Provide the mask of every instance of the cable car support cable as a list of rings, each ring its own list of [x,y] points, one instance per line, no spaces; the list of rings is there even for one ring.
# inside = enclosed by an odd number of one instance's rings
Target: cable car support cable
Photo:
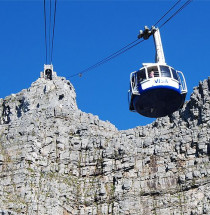
[[[55,0],[54,9],[54,14],[52,11],[52,0],[49,1],[49,6],[47,7],[46,2],[46,0],[44,0],[44,16],[45,34],[45,51],[46,57],[45,62],[46,60],[45,64],[52,64],[53,52],[54,45],[55,29],[56,14],[57,0]],[[48,7],[49,11],[49,18],[47,15],[47,9]],[[53,19],[53,24],[52,22]]]
[[[135,40],[124,47],[117,51],[105,58],[89,67],[85,69],[80,72],[74,74],[70,76],[69,77],[69,78],[74,77],[79,75],[81,77],[83,73],[87,72],[96,68],[108,62],[118,56],[122,54],[139,44],[143,42],[144,40],[144,39],[138,42],[137,43],[138,39],[136,40]],[[176,15],[182,10],[189,4],[194,0],[189,0],[183,4],[178,10],[161,25],[159,29],[162,27]],[[170,12],[176,7],[176,5],[182,1],[180,0],[178,0],[162,17],[154,24],[156,25]],[[133,44],[134,43],[136,44]]]
[[[45,30],[45,44],[46,58],[46,64],[48,60],[47,57],[48,53],[47,46],[47,30],[46,17],[46,1],[44,0],[44,16]]]
[[[171,15],[172,16],[168,18],[159,28],[160,29],[161,28],[169,21],[180,12],[188,5],[194,0],[189,0],[183,4],[175,13]]]
[[[68,77],[73,77],[78,75],[80,76],[84,73],[96,68],[97,67],[98,67],[120,55],[125,52],[139,44],[145,40],[142,40],[138,42],[137,41],[140,39],[136,39],[136,40],[130,43],[119,50],[115,52],[107,57],[103,59],[97,63],[85,69],[80,72],[70,76]],[[138,43],[135,43],[136,41]],[[136,44],[133,44],[134,43]]]
[[[54,41],[55,27],[56,15],[56,14],[57,0],[55,0],[54,13],[54,17],[53,30],[52,40],[51,53],[51,64],[52,62],[53,55]]]
[[[176,5],[180,3],[181,1],[182,0],[178,0],[165,14],[152,26],[156,26],[168,13],[176,7]]]
[[[50,5],[49,12],[50,10],[49,17],[49,32],[51,32],[51,15],[52,17],[51,13],[52,8],[51,10],[52,7],[51,6],[51,1],[53,0],[50,0]],[[51,33],[49,33],[49,53],[51,53],[51,42],[50,44],[51,38]],[[50,60],[50,55],[49,58]]]

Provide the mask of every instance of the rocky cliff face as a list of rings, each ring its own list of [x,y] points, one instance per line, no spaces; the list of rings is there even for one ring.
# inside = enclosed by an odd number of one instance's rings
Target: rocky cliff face
[[[96,116],[82,112],[77,108],[75,91],[70,82],[60,77],[56,77],[51,81],[40,78],[28,89],[0,100],[0,214],[11,214],[88,215],[120,215],[171,214],[175,215],[182,214],[196,215],[201,214],[210,214],[210,86],[210,78],[199,83],[199,87],[195,87],[190,99],[180,111],[175,113],[170,117],[161,118],[149,125],[119,132],[111,123],[102,121]]]

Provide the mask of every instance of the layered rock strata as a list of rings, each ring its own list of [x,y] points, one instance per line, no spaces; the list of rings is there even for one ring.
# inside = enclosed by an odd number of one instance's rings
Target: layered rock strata
[[[176,112],[171,116],[158,119],[152,124],[123,131],[119,130],[109,122],[102,121],[96,116],[85,113],[78,109],[76,102],[76,95],[72,84],[64,78],[56,77],[52,80],[47,80],[40,78],[28,89],[0,100],[0,214],[32,214],[67,215],[122,215],[169,214],[173,215],[184,214],[188,215],[210,214],[210,82],[210,78],[199,83],[199,87],[195,87],[190,99],[180,111]]]

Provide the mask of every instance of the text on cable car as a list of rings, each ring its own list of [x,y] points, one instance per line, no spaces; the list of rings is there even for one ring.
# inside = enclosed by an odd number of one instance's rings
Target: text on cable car
[[[168,84],[168,80],[166,79],[155,79],[155,83],[160,84],[158,83],[164,84]]]

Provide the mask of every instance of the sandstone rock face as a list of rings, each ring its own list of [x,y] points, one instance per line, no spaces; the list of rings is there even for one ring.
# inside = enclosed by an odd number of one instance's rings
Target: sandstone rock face
[[[61,215],[121,215],[170,214],[174,215],[183,214],[189,215],[210,214],[210,86],[210,78],[199,83],[199,87],[195,87],[190,99],[181,110],[168,117],[158,119],[153,123],[146,126],[122,131],[117,130],[111,123],[102,121],[96,116],[82,112],[77,108],[75,91],[70,82],[61,77],[57,77],[51,81],[41,78],[34,82],[30,88],[0,100],[0,214]]]

